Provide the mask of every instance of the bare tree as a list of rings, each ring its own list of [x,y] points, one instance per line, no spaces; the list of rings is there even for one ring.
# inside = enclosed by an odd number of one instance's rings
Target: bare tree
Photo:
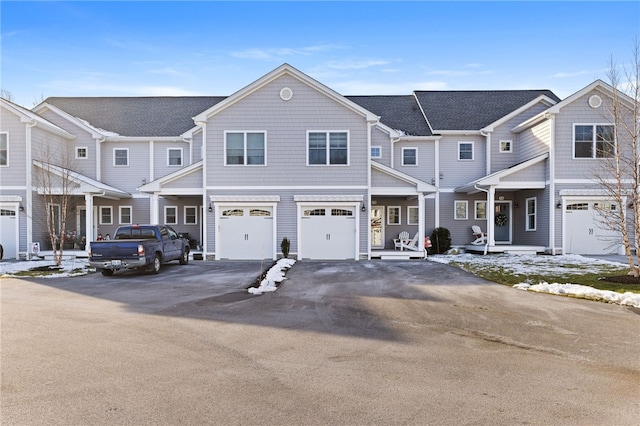
[[[71,231],[67,227],[67,220],[75,205],[76,196],[75,191],[78,186],[77,179],[77,174],[74,170],[76,162],[72,147],[56,146],[47,143],[42,147],[39,157],[35,162],[34,183],[44,205],[38,217],[39,222],[46,227],[47,237],[52,247],[55,265],[60,265],[63,255],[65,242],[75,243],[76,237],[75,230]]]
[[[613,90],[607,94],[605,103],[606,119],[612,123],[612,132],[609,136],[597,135],[597,156],[604,157],[595,173],[596,179],[612,202],[613,206],[601,209],[598,221],[602,228],[615,231],[620,237],[614,244],[622,244],[632,274],[636,277],[640,276],[638,264],[640,257],[636,247],[640,240],[640,205],[639,201],[640,187],[640,143],[638,139],[640,132],[640,42],[636,39],[632,51],[632,63],[620,67],[611,57],[606,75]]]
[[[0,89],[0,97],[8,101],[13,102],[14,97],[12,93],[9,91],[5,89]]]

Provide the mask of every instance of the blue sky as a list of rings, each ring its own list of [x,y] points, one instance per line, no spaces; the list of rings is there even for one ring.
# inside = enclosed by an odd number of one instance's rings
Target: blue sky
[[[14,101],[29,108],[44,96],[67,96],[230,95],[286,61],[340,93],[347,95],[384,94],[410,94],[412,90],[552,89],[559,97],[566,97],[598,78],[606,79],[605,70],[611,55],[620,63],[631,60],[631,46],[640,32],[640,2],[548,2],[443,2],[423,1],[401,2],[233,2],[211,1],[182,2],[156,1],[130,2],[17,2],[1,1],[1,88],[11,93]]]

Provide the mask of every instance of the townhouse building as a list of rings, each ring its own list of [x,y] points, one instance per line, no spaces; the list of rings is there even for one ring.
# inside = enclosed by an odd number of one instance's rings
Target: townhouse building
[[[416,250],[403,251],[401,257],[422,257],[426,237],[438,226],[450,230],[453,245],[473,250],[471,226],[478,225],[489,237],[481,249],[488,252],[597,254],[621,251],[617,234],[599,225],[596,211],[616,208],[595,177],[602,159],[615,143],[612,119],[608,116],[611,87],[598,80],[562,101],[549,90],[455,91],[420,91],[398,96],[344,96],[285,63],[230,96],[99,98],[50,97],[31,110],[1,99],[0,142],[0,236],[5,258],[30,258],[36,241],[45,249],[47,238],[42,216],[59,217],[58,206],[46,206],[35,177],[44,170],[61,174],[72,169],[73,211],[67,213],[67,228],[90,241],[113,232],[120,225],[142,223],[168,224],[186,236],[207,259],[276,259],[280,254],[280,243],[285,236],[291,241],[290,256],[300,259],[366,259],[396,254],[394,241],[402,231],[416,237]],[[64,164],[50,153],[70,153]]]

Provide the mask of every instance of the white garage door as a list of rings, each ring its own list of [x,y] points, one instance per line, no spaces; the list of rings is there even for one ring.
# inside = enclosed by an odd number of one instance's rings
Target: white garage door
[[[218,259],[271,259],[275,257],[274,249],[275,245],[273,233],[274,229],[273,207],[256,207],[235,206],[231,207],[221,207],[219,211],[218,224]]]
[[[15,208],[7,207],[2,207],[0,210],[0,243],[3,248],[3,258],[6,259],[17,258],[17,251],[18,247],[17,242],[17,236],[18,222]]]
[[[302,208],[301,227],[301,258],[316,259],[355,259],[356,222],[355,217],[355,207],[334,207],[312,206]]]
[[[614,231],[603,229],[599,222],[602,217],[602,213],[615,211],[616,205],[607,202],[590,200],[581,200],[577,201],[572,201],[566,204],[564,215],[565,232],[566,242],[565,246],[567,253],[576,254],[617,254],[619,249],[619,245],[613,243],[617,241],[618,233]]]

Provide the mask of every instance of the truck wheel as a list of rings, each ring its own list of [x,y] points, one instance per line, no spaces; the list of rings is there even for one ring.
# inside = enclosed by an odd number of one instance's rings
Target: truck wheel
[[[102,269],[101,272],[103,276],[112,276],[114,272],[113,270],[109,269]]]
[[[154,258],[151,271],[153,274],[157,274],[160,272],[161,266],[161,259],[160,255],[156,255]]]
[[[180,265],[184,265],[188,264],[189,258],[189,251],[185,249],[179,260]]]

